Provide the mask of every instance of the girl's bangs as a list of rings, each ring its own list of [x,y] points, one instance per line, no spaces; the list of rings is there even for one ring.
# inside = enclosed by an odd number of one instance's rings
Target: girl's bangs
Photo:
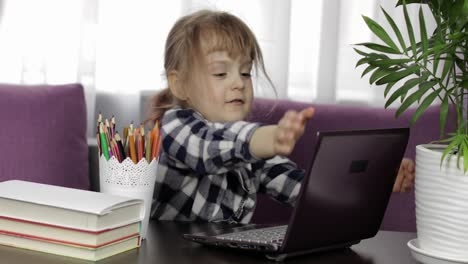
[[[233,58],[240,56],[244,56],[254,61],[256,57],[255,40],[250,38],[249,34],[238,29],[231,32],[227,30],[217,29],[212,29],[201,32],[200,42],[201,42],[202,51],[206,54],[217,51],[227,51],[229,56]]]

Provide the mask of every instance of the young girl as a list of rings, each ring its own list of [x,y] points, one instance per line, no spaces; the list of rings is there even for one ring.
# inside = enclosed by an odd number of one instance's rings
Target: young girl
[[[162,146],[158,168],[158,176],[154,193],[155,203],[152,209],[152,218],[164,220],[249,222],[252,216],[258,192],[267,193],[278,201],[293,204],[299,191],[304,172],[291,161],[284,157],[292,152],[296,142],[303,133],[305,124],[313,115],[314,109],[308,108],[298,112],[288,110],[277,125],[264,126],[243,121],[251,110],[253,97],[251,73],[260,71],[273,86],[265,70],[261,50],[252,31],[238,18],[228,13],[202,10],[181,18],[175,23],[168,36],[166,44],[164,65],[169,87],[153,98],[154,113],[151,120],[161,120],[162,138]],[[405,176],[406,169],[399,174]]]

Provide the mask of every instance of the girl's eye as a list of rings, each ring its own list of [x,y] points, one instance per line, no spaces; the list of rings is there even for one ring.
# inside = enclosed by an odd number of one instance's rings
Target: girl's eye
[[[251,73],[249,72],[245,73],[242,73],[243,78],[244,77],[246,77],[250,78],[251,77]]]
[[[213,75],[213,76],[218,77],[225,77],[226,75],[226,73],[216,73],[214,74]]]

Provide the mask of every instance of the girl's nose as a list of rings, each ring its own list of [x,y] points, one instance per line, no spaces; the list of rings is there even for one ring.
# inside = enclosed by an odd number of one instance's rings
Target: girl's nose
[[[245,88],[245,82],[242,77],[244,77],[240,74],[239,74],[237,75],[236,75],[233,81],[232,89],[239,89],[241,90]]]

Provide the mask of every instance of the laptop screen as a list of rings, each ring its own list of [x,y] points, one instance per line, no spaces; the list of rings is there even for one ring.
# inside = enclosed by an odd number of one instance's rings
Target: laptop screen
[[[347,131],[319,132],[315,149],[310,149],[313,160],[304,181],[295,208],[293,212],[281,251],[286,252],[305,250],[316,247],[322,247],[346,241],[357,241],[374,236],[378,231],[386,209],[397,173],[406,148],[409,136],[409,128],[399,128],[358,131]]]

